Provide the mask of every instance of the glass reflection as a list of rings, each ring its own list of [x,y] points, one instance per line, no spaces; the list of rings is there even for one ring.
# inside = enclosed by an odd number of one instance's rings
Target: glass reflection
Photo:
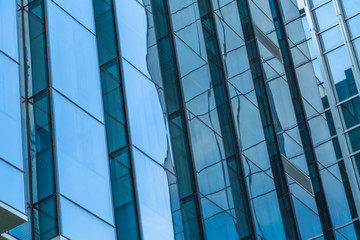
[[[344,100],[354,95],[358,92],[356,86],[354,77],[348,57],[344,46],[336,49],[330,52],[326,55],[330,69],[331,74],[337,93],[339,101]]]
[[[17,61],[18,59],[18,44],[17,21],[16,0],[7,0],[5,1],[0,1],[0,49],[12,58]]]
[[[23,170],[22,146],[20,104],[19,68],[17,64],[0,52],[0,93],[1,91],[0,100],[0,157],[4,159],[19,168]]]
[[[167,155],[167,143],[164,117],[155,85],[144,75],[132,66],[127,61],[123,61],[124,80],[127,99],[129,122],[131,134],[133,144],[139,148],[162,165]]]
[[[48,32],[50,45],[51,67],[53,87],[61,92],[79,105],[88,112],[103,122],[103,108],[101,94],[100,78],[96,43],[96,39],[94,35],[86,29],[54,3],[49,0],[48,9],[48,23],[49,27]]]
[[[60,211],[62,227],[62,233],[66,238],[73,239],[99,240],[100,239],[112,240],[116,240],[115,229],[110,225],[104,222],[98,218],[66,199],[60,196]]]
[[[171,212],[169,188],[166,170],[151,159],[147,157],[135,148],[133,148],[136,178],[137,185],[141,220],[142,220],[143,235],[145,240],[160,239],[174,239],[173,225]]]
[[[112,224],[113,222],[113,215],[110,184],[109,169],[106,147],[105,130],[103,125],[99,122],[56,92],[53,92],[55,135],[55,140],[57,152],[58,175],[60,192],[75,202]]]

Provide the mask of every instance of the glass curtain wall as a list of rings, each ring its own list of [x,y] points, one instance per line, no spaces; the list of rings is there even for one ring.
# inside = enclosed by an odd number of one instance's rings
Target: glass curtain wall
[[[31,234],[27,228],[15,230],[13,234],[22,239],[20,235],[27,231],[27,235],[34,239],[50,239],[58,235],[71,239],[114,239],[115,235],[109,172],[100,83],[100,79],[93,13],[93,7],[91,2],[82,3],[69,1],[34,0],[19,2],[23,37],[24,80],[22,92],[27,131],[30,195],[28,200],[31,211]]]
[[[20,69],[20,60],[18,48],[17,11],[16,0],[0,1],[0,97],[0,173],[0,201],[2,217],[0,227],[0,234],[28,220],[26,216],[27,210],[26,206],[25,185],[24,181],[25,175],[25,171],[27,164],[23,164],[23,156],[21,114],[20,81],[19,73]],[[19,220],[18,224],[14,219]]]

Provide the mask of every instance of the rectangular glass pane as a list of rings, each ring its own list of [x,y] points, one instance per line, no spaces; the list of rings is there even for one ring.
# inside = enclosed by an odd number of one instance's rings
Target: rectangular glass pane
[[[19,68],[17,64],[0,52],[0,124],[0,158],[2,158],[21,169],[23,168],[22,142],[20,104],[21,104],[20,91]]]
[[[112,240],[116,240],[115,229],[110,225],[86,211],[77,206],[66,199],[60,196],[60,209],[62,228],[62,234],[69,239],[76,239],[97,240],[101,239]]]
[[[48,1],[48,30],[50,46],[50,57],[52,77],[53,87],[69,98],[95,117],[103,122],[103,112],[99,69],[98,60],[96,40],[95,35],[90,32],[55,4],[51,1]]]
[[[58,93],[53,92],[55,136],[57,155],[58,175],[60,192],[70,199],[111,224],[113,223],[113,214],[108,159],[106,145],[105,128],[102,124],[66,99]]]

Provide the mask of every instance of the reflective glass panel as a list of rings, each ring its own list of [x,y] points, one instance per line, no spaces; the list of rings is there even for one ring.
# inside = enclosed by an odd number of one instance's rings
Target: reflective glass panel
[[[72,18],[60,8],[49,0],[48,11],[49,36],[52,78],[53,86],[69,98],[75,102],[91,114],[101,121],[103,120],[103,111],[101,94],[101,90],[96,40],[95,36]]]
[[[114,240],[116,239],[115,232],[114,228],[93,215],[77,206],[66,199],[60,196],[60,209],[62,228],[62,234],[66,237],[70,239],[99,240],[99,239]]]
[[[346,50],[344,46],[336,49],[330,52],[326,55],[328,62],[332,78],[335,85],[338,96],[339,101],[344,100],[353,95],[357,93],[354,76],[352,71],[351,66]]]
[[[120,38],[121,52],[122,56],[130,62],[144,74],[149,76],[147,65],[147,27],[148,29],[147,19],[144,7],[134,0],[121,0],[116,2],[116,7],[119,32]]]
[[[25,201],[24,174],[18,170],[7,163],[6,163],[0,159],[0,201],[1,201],[22,212],[25,213]]]
[[[139,151],[133,148],[136,178],[141,218],[143,230],[143,235],[145,240],[161,239],[165,239],[169,240],[174,239],[170,201],[170,197],[168,181],[166,170],[151,159],[147,157]]]
[[[17,24],[16,0],[2,0],[0,3],[0,49],[12,58],[18,61],[18,47]]]
[[[350,128],[360,123],[360,100],[358,97],[354,99],[341,105],[341,107],[343,115],[345,122],[346,128]]]
[[[342,43],[343,41],[342,35],[340,29],[338,25],[326,31],[320,35],[323,45],[323,50],[325,51],[329,50]]]
[[[41,202],[41,203],[34,206],[34,211],[37,217],[34,219],[34,223],[35,239],[50,239],[55,236],[58,235],[58,228],[57,213],[56,202],[55,197],[53,197]]]
[[[147,154],[161,164],[163,164],[167,154],[167,147],[166,128],[163,114],[157,90],[154,84],[140,72],[125,61],[123,61],[123,67],[127,100],[129,118],[129,122],[132,139],[133,144],[138,147]]]
[[[19,70],[18,65],[0,52],[0,157],[13,164],[21,169],[23,168],[22,149],[21,123],[20,106],[20,101]],[[0,7],[1,9],[1,2]]]
[[[354,14],[359,12],[360,10],[360,5],[358,1],[354,0],[341,0],[342,5],[344,13],[345,13],[345,17],[348,17]]]
[[[72,200],[110,223],[113,223],[113,214],[110,183],[109,168],[106,147],[106,142],[104,125],[77,107],[55,91],[53,95],[54,109],[55,139],[56,143],[59,185],[61,193]]]
[[[349,139],[351,144],[352,150],[354,152],[360,149],[360,128],[357,128],[357,129],[350,131],[348,134]]]
[[[330,2],[322,6],[314,11],[317,21],[318,27],[318,31],[322,31],[331,26],[337,22],[337,19],[333,3],[330,0]]]
[[[93,1],[91,0],[76,0],[78,1],[70,0],[51,0],[56,3],[72,16],[74,18],[82,24],[91,31],[95,32],[94,22],[93,13],[94,15],[93,5]]]
[[[360,14],[356,16],[348,20],[347,21],[347,25],[348,23],[349,30],[351,37],[354,37],[359,35],[360,33]]]

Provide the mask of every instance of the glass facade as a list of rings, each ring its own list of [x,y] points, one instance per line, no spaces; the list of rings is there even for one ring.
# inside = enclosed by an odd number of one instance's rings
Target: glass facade
[[[158,0],[0,0],[0,239],[41,240],[171,240],[312,239],[360,239],[360,61],[360,4],[355,0]]]

